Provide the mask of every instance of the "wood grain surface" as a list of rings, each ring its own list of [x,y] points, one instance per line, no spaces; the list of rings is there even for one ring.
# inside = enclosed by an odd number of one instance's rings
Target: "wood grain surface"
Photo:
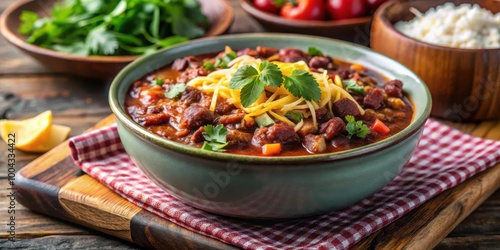
[[[78,78],[52,71],[16,50],[0,37],[0,118],[19,119],[29,117],[48,109],[53,110],[55,122],[72,127],[71,137],[80,134],[110,114],[107,102],[107,90],[110,83]],[[440,202],[435,199],[423,205],[421,210],[416,210],[408,215],[415,224],[416,231],[408,231],[395,239],[388,236],[393,232],[412,225],[400,220],[390,225],[384,230],[361,242],[357,247],[361,249],[391,246],[402,249],[414,247],[418,249],[431,248],[429,241],[438,243],[435,249],[497,249],[500,244],[500,191],[496,192],[483,202],[487,195],[484,188],[469,189],[466,185],[476,185],[493,180],[498,183],[498,167],[482,173],[474,183],[467,182],[457,186],[469,192],[461,192],[459,188],[445,192],[439,199],[444,199],[455,212],[444,221],[438,220],[433,224],[418,224],[422,220],[428,218],[439,218],[448,211],[443,206],[433,206],[433,202]],[[148,233],[158,233],[163,228],[174,226],[143,211],[134,214],[134,224],[143,226],[130,228],[130,234],[138,245],[120,239],[84,226],[51,217],[27,208],[19,203],[15,203],[16,242],[9,241],[6,226],[10,201],[7,197],[10,185],[7,179],[7,145],[0,142],[0,249],[141,249],[140,245],[147,247],[155,243],[148,237]],[[446,123],[472,135],[500,140],[500,120],[477,123]],[[236,33],[265,31],[266,30],[245,14],[239,7],[236,1],[230,1],[235,9],[235,21],[229,32]],[[192,242],[203,242],[206,238],[186,241],[185,232],[173,227],[178,232],[169,238],[164,237],[158,244],[187,249],[206,249],[209,244],[196,244]],[[36,159],[58,162],[64,161],[65,149],[60,149],[57,155],[49,159],[39,154],[32,154],[16,151],[16,171],[20,169]],[[62,169],[52,175],[65,175],[76,179],[82,176],[81,172]],[[402,239],[415,232],[425,235],[416,241]],[[117,223],[112,226],[118,234],[129,235],[123,232],[123,223]],[[1,0],[0,5],[0,12],[4,9],[16,0]],[[43,173],[43,166],[38,166],[32,177]],[[132,214],[117,212],[111,209],[111,213],[117,213],[127,219]],[[68,190],[64,195],[66,200],[76,196]],[[450,222],[454,222],[444,230],[439,226]],[[210,247],[222,248],[227,246],[218,244]],[[61,201],[67,206],[73,206],[69,202]],[[42,207],[39,209],[62,209],[58,208]],[[94,185],[93,180],[88,180],[87,184]],[[442,232],[436,236],[435,230]],[[160,225],[155,227],[145,225]],[[69,214],[76,217],[81,215]],[[93,190],[90,186],[88,192]]]

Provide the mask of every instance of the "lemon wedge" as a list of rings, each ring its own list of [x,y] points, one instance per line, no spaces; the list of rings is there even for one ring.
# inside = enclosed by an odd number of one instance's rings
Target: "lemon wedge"
[[[62,142],[67,138],[70,132],[70,128],[68,127],[55,124],[52,124],[52,112],[48,110],[32,118],[18,121],[16,120],[0,120],[0,133],[3,140],[8,143],[13,143],[16,149],[28,152],[46,152]],[[12,135],[15,135],[14,139]]]

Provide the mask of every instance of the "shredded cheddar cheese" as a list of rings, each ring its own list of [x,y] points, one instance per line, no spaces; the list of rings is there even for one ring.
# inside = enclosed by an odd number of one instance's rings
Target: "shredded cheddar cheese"
[[[306,117],[312,117],[314,127],[318,126],[315,113],[318,108],[326,108],[333,117],[332,104],[341,98],[349,98],[357,105],[362,115],[365,111],[343,87],[342,81],[338,75],[332,80],[325,71],[321,73],[311,72],[307,64],[303,61],[291,63],[273,61],[285,76],[290,76],[294,70],[300,69],[305,70],[311,73],[318,83],[321,91],[321,98],[318,102],[308,101],[302,98],[298,98],[290,93],[283,85],[279,87],[272,87],[266,86],[264,91],[258,99],[254,103],[247,107],[243,107],[240,98],[240,90],[230,89],[229,84],[232,77],[239,67],[246,65],[252,66],[258,69],[263,60],[246,55],[243,55],[236,58],[228,64],[229,68],[214,71],[207,76],[196,77],[186,84],[209,94],[214,94],[209,109],[214,111],[217,104],[217,97],[221,96],[236,107],[245,111],[245,120],[261,115],[265,113],[278,120],[286,123],[294,127],[296,132],[302,127],[303,121],[295,123],[287,118],[285,114],[290,111],[294,111],[302,113]]]

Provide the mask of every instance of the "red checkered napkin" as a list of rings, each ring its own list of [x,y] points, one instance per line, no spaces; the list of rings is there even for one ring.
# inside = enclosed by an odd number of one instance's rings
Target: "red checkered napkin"
[[[414,155],[398,176],[381,191],[348,208],[311,218],[263,225],[246,221],[235,220],[205,212],[184,204],[171,196],[154,184],[136,167],[122,147],[115,125],[103,128],[71,139],[70,144],[72,158],[87,173],[131,202],[189,230],[247,249],[347,249],[365,237],[382,228],[443,191],[455,186],[479,172],[500,162],[500,141],[496,141],[474,138],[430,119],[425,125],[424,134]]]

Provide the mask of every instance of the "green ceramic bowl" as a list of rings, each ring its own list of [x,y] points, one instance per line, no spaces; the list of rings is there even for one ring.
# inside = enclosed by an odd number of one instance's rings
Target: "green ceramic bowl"
[[[110,88],[109,98],[110,106],[117,119],[119,135],[126,150],[135,162],[152,181],[185,203],[204,210],[218,214],[236,217],[266,219],[296,218],[324,213],[348,206],[365,198],[381,189],[395,177],[409,160],[416,147],[431,108],[431,99],[428,89],[418,76],[402,65],[391,59],[364,47],[341,41],[311,36],[283,34],[242,34],[196,40],[173,47],[139,59],[122,70],[114,80]],[[414,104],[415,111],[412,123],[401,132],[389,138],[370,145],[343,152],[295,157],[266,157],[234,155],[198,149],[165,139],[149,132],[131,119],[124,110],[124,98],[129,87],[133,82],[154,70],[166,66],[178,57],[222,51],[227,44],[234,49],[261,45],[279,48],[286,47],[295,47],[305,50],[312,45],[332,56],[346,61],[358,63],[377,71],[390,78],[398,78],[404,82],[404,89]]]

